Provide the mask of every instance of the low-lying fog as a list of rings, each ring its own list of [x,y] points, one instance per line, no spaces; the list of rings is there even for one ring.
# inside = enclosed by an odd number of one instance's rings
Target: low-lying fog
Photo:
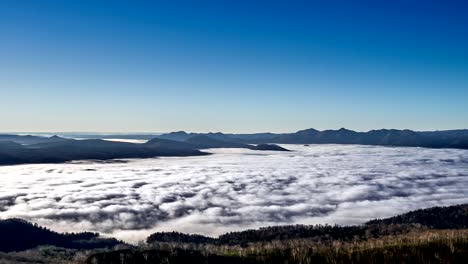
[[[283,145],[293,152],[267,152],[238,149],[222,149],[210,150],[214,155],[197,157],[163,158],[111,163],[85,163],[8,166],[0,167],[0,218],[18,217],[33,221],[59,231],[96,231],[132,242],[142,240],[154,231],[177,231],[210,235],[214,236],[229,231],[272,225],[329,223],[346,224],[358,224],[370,219],[390,216],[417,208],[464,203],[468,203],[468,150],[401,148],[347,145]]]

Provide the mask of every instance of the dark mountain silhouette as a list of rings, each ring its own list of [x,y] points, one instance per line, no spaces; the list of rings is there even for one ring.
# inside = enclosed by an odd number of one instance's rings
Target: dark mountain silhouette
[[[277,151],[289,151],[282,147],[272,144],[268,144],[250,145],[241,143],[233,142],[226,141],[212,138],[212,134],[219,134],[217,133],[213,133],[206,135],[196,135],[191,137],[184,141],[178,141],[159,138],[155,138],[144,144],[160,148],[173,149],[196,149],[219,148],[244,148],[254,150]]]
[[[23,220],[19,219],[8,219],[4,220],[0,220],[0,251],[4,252],[19,251],[34,248],[41,245],[50,245],[60,247],[78,249],[110,248],[119,244],[124,244],[122,242],[112,238],[101,238],[98,233],[82,232],[84,233],[58,233]]]
[[[329,130],[319,131],[315,129],[308,129],[299,131],[295,133],[276,134],[270,133],[246,134],[201,133],[196,134],[183,132],[184,131],[160,135],[157,137],[175,140],[185,141],[196,136],[202,136],[225,142],[247,144],[261,144],[268,143],[291,144],[352,144],[371,145],[394,146],[422,147],[435,148],[453,148],[468,149],[468,130],[456,130],[425,132],[420,132],[409,130],[385,129],[373,130],[366,132],[358,132],[342,128],[338,130]],[[205,137],[204,141],[209,142]]]
[[[148,158],[162,156],[184,156],[203,155],[207,154],[195,149],[163,148],[149,144],[135,144],[131,143],[107,141],[99,139],[83,140],[74,140],[69,139],[23,146],[3,142],[9,146],[0,149],[0,165],[9,165],[29,163],[57,163],[78,160],[104,160],[130,158]]]
[[[252,145],[241,143],[221,140],[215,139],[209,134],[205,135],[197,135],[190,138],[183,142],[189,143],[193,145],[198,149],[217,148],[244,148],[254,150],[277,151],[288,151],[288,150],[279,146],[272,144],[266,144]]]
[[[18,149],[22,148],[22,145],[18,143],[11,141],[0,141],[0,149]]]
[[[185,141],[190,138],[198,134],[192,134],[194,133],[189,134],[184,131],[176,131],[178,132],[173,132],[156,136],[159,138],[171,140],[178,141]]]
[[[395,146],[423,147],[436,148],[459,148],[466,149],[468,146],[468,133],[457,133],[449,132],[445,133],[441,132],[437,133],[417,132],[410,130],[403,130],[389,129],[373,130],[366,132],[357,132],[343,128],[338,130],[331,130],[319,131],[312,129],[300,131],[296,133],[288,134],[276,138],[271,142],[278,143],[290,143],[313,144],[353,144],[372,145]]]
[[[160,138],[153,138],[146,143],[144,144],[149,146],[154,147],[165,149],[197,149],[197,147],[193,144],[187,142],[172,140]]]
[[[138,133],[123,134],[119,133],[114,134],[92,133],[81,133],[77,132],[73,133],[72,132],[68,132],[67,133],[63,133],[59,134],[62,135],[67,138],[84,139],[121,139],[142,140],[150,140],[158,136],[159,136],[159,134],[151,133],[148,134]]]
[[[453,148],[468,149],[468,129],[440,131],[423,131],[421,132],[409,130],[387,129],[371,130],[367,132],[358,132],[342,128],[338,130],[327,130],[321,131],[311,128],[292,133],[282,133],[284,134],[270,133],[236,134],[215,132],[205,133],[188,133],[184,131],[173,132],[156,136],[150,135],[116,135],[94,136],[100,138],[110,138],[115,137],[131,139],[147,139],[152,136],[157,138],[170,140],[184,142],[196,136],[205,136],[217,140],[225,142],[247,144],[263,144],[267,143],[288,144],[354,144],[371,145],[394,146],[422,147],[435,148]]]
[[[259,145],[250,146],[250,149],[255,150],[275,151],[289,151],[289,150],[277,145],[273,144],[257,144]]]
[[[280,135],[282,134],[268,133],[254,133],[252,134],[227,134],[227,136],[233,139],[236,139],[246,143],[250,142],[263,143],[267,143],[271,141],[268,141]]]
[[[285,143],[302,144],[309,143],[311,138],[315,138],[314,137],[321,132],[312,128],[310,129],[301,130],[295,133],[291,133],[279,135],[271,139],[270,138],[271,142],[280,142]]]
[[[200,149],[213,148],[245,148],[255,150],[262,150],[285,151],[285,149],[276,145],[266,144],[256,146],[240,143],[217,140],[207,136],[199,135],[188,138],[185,142],[158,138],[155,138],[143,144],[138,144],[123,142],[108,141],[100,139],[92,139],[82,140],[66,139],[55,136],[47,139],[46,141],[40,140],[40,143],[24,145],[11,141],[0,141],[0,165],[10,165],[36,163],[58,163],[77,160],[104,160],[134,158],[147,158],[163,156],[185,156],[204,155],[209,153],[200,152]]]
[[[156,136],[160,138],[178,141],[185,141],[195,136],[207,136],[213,139],[247,144],[249,143],[253,143],[257,144],[262,143],[268,143],[272,139],[280,135],[281,134],[267,133],[241,134],[225,134],[220,132],[200,133],[188,133],[184,131],[180,131],[176,132],[173,132]]]
[[[421,133],[425,135],[434,136],[453,137],[459,137],[468,136],[468,129],[460,129],[456,130],[451,130],[433,131],[423,131],[419,133]]]
[[[0,165],[11,164],[19,164],[24,162],[24,158],[23,160],[17,153],[21,153],[23,150],[23,146],[20,144],[14,142],[8,141],[0,141]]]
[[[209,148],[248,148],[250,147],[246,144],[234,142],[225,141],[213,138],[208,135],[195,135],[195,136],[188,138],[185,142],[195,145],[198,148],[204,149]]]
[[[161,135],[144,144],[137,144],[105,141],[100,139],[76,140],[68,139],[56,136],[50,137],[44,137],[0,134],[0,165],[9,165],[31,163],[53,163],[91,159],[104,160],[124,158],[146,158],[162,156],[186,156],[207,154],[199,151],[200,149],[215,148],[242,148],[257,150],[286,151],[286,149],[270,143],[289,144],[350,144],[415,147],[468,149],[468,130],[451,130],[447,131],[419,132],[408,130],[384,129],[358,132],[342,128],[338,130],[328,130],[320,131],[313,129],[302,130],[295,133],[276,134],[270,133],[242,134],[204,133],[188,133],[181,131]]]
[[[26,145],[43,143],[52,142],[63,141],[68,139],[66,139],[58,136],[46,137],[27,135],[20,135],[4,134],[0,134],[0,142],[11,141],[9,142],[14,142],[20,144]]]

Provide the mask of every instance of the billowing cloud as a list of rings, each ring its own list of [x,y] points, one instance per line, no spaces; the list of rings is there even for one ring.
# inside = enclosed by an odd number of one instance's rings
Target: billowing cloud
[[[210,150],[214,155],[198,157],[186,157],[133,160],[123,163],[86,163],[12,166],[0,167],[0,218],[18,217],[27,219],[60,231],[75,231],[82,230],[97,231],[131,241],[143,239],[153,231],[177,231],[215,235],[229,231],[278,224],[313,224],[318,223],[357,224],[373,218],[390,216],[417,208],[462,203],[468,203],[468,150],[459,150],[341,145],[318,145],[304,146],[285,146],[294,152],[265,152],[237,149],[224,149]]]

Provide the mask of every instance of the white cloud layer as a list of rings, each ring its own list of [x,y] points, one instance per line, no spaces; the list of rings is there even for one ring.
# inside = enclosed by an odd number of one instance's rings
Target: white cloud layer
[[[462,150],[411,148],[395,148],[371,146],[339,145],[285,145],[294,152],[266,152],[236,149],[224,149],[210,150],[215,155],[196,157],[186,157],[133,160],[126,163],[88,163],[8,166],[0,167],[0,218],[18,217],[30,220],[59,231],[76,231],[83,230],[96,231],[130,241],[142,240],[154,231],[177,231],[210,235],[214,236],[225,232],[269,225],[288,224],[311,224],[322,223],[353,224],[362,223],[370,219],[390,216],[418,208],[463,203],[468,203],[468,151]]]

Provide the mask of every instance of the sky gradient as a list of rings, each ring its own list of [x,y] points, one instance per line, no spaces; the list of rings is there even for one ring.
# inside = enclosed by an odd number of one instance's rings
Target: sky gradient
[[[389,1],[384,5],[378,1],[290,1],[83,1],[22,1],[6,0],[0,3],[0,131],[38,131],[163,132],[178,130],[196,131],[253,132],[269,131],[286,132],[312,127],[319,129],[347,128],[361,131],[377,128],[407,128],[417,130],[468,128],[468,4],[463,1]]]

